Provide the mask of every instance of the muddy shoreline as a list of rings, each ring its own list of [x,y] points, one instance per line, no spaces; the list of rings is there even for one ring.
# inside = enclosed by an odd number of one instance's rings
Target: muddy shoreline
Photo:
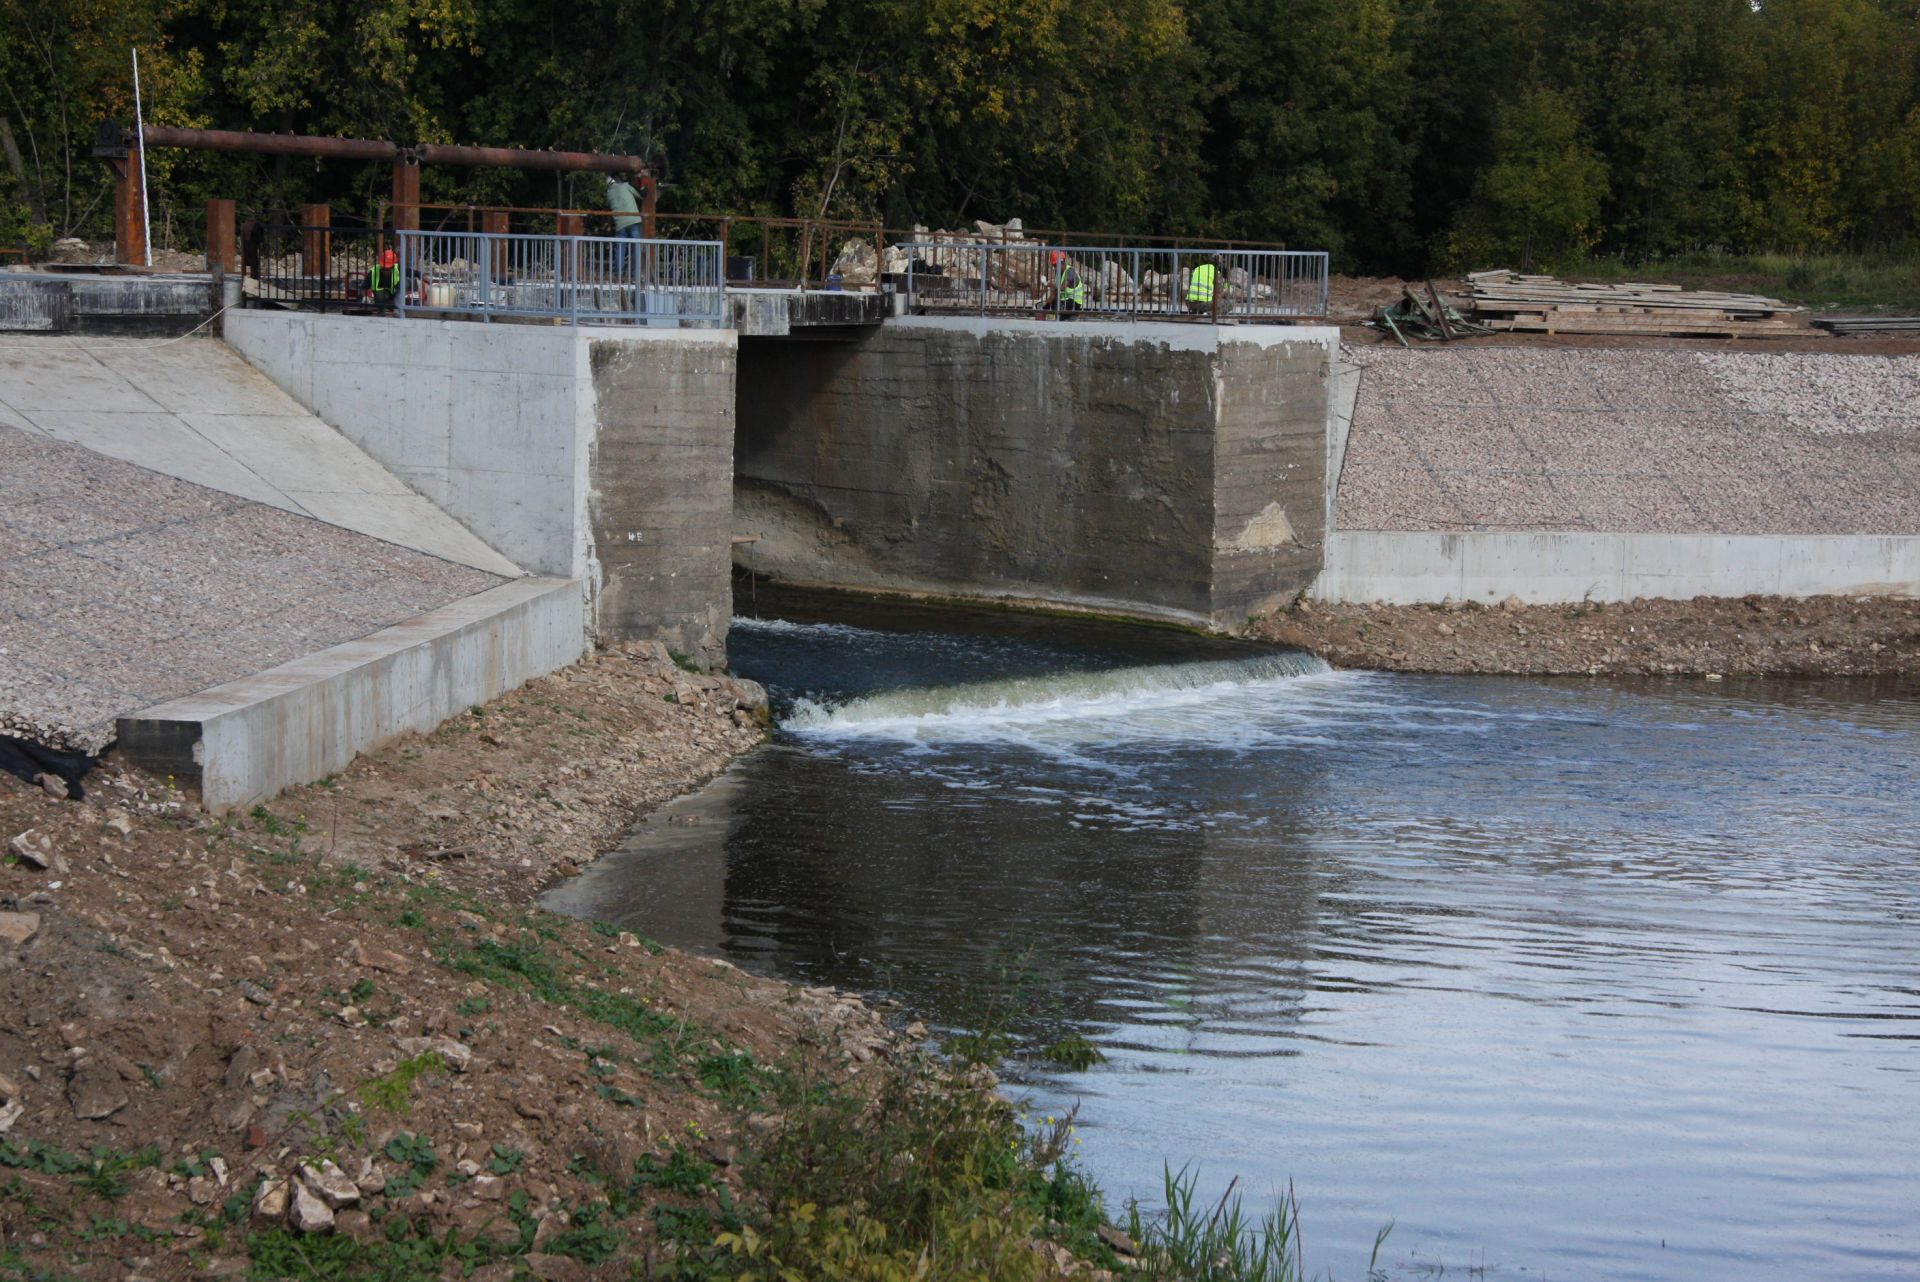
[[[255,1276],[630,1278],[662,1258],[661,1224],[709,1223],[750,1194],[744,1156],[782,1126],[766,1072],[866,1091],[923,1056],[924,1028],[895,1029],[853,995],[791,986],[532,907],[537,892],[610,848],[646,810],[700,785],[763,738],[764,695],[751,683],[681,671],[655,646],[596,654],[424,735],[404,737],[324,782],[289,791],[244,815],[210,817],[152,778],[103,762],[78,802],[0,774],[0,1274],[88,1279],[203,1279]]]

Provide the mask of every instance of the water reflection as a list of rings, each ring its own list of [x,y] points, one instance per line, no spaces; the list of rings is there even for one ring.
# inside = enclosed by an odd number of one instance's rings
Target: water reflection
[[[735,634],[738,666],[778,687],[792,731],[706,792],[659,815],[554,901],[786,977],[892,994],[919,1013],[959,1020],[1016,958],[1025,964],[1021,1030],[1038,1041],[1080,1031],[1110,1057],[1091,1073],[1028,1076],[1046,1106],[1084,1100],[1090,1163],[1110,1190],[1152,1192],[1163,1160],[1199,1160],[1216,1187],[1237,1172],[1255,1190],[1298,1182],[1318,1268],[1359,1276],[1376,1227],[1393,1217],[1396,1271],[1484,1260],[1507,1271],[1567,1278],[1868,1278],[1918,1272],[1920,953],[1914,788],[1920,709],[1911,686],[1548,682],[1419,678],[1249,667],[1230,679],[1140,675],[1144,664],[1248,657],[1195,653],[1181,638],[1050,631],[1007,636],[978,621],[934,635],[750,626]]]

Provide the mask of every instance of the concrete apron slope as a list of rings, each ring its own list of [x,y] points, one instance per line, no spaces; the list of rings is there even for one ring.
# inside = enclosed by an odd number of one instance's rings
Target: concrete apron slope
[[[1346,348],[1342,364],[1359,370],[1360,395],[1348,404],[1349,433],[1334,421],[1340,445],[1325,564],[1311,594],[1332,601],[1411,604],[1448,599],[1544,603],[1708,596],[1920,595],[1920,357],[1755,350],[1546,348],[1491,343],[1448,349]]]
[[[120,754],[135,765],[198,787],[202,805],[217,812],[253,804],[293,784],[315,780],[346,767],[356,755],[408,731],[425,733],[466,708],[489,701],[529,680],[579,660],[585,646],[580,580],[529,577],[477,594],[372,634],[118,720]]]
[[[302,515],[497,575],[517,578],[523,571],[302,406],[219,340],[191,339],[145,344],[51,336],[0,342],[0,423],[80,446],[177,478]]]

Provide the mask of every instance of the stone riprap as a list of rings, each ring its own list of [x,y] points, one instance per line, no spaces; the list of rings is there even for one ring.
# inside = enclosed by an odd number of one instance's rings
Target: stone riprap
[[[500,584],[504,579],[282,510],[153,472],[82,448],[0,425],[0,719],[0,732],[94,753],[111,740],[116,717],[336,645]]]
[[[1673,350],[1475,346],[1440,350],[1348,348],[1343,357],[1362,368],[1359,397],[1339,482],[1335,526],[1346,531],[1588,531],[1633,534],[1806,535],[1902,535],[1920,533],[1920,357]]]

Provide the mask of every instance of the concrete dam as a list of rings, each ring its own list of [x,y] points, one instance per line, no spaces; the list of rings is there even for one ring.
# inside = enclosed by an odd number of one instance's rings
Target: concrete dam
[[[108,592],[45,597],[31,555],[0,563],[26,608],[10,624],[0,714],[5,731],[94,752],[104,745],[196,785],[211,807],[243,805],[340,768],[360,751],[571,663],[596,642],[654,641],[699,666],[724,664],[736,567],[798,584],[1087,610],[1232,633],[1303,594],[1354,602],[1920,592],[1920,357],[1495,348],[1412,351],[1345,347],[1332,327],[880,314],[874,308],[755,291],[725,328],[512,324],[244,310],[225,316],[225,335],[115,352],[61,336],[11,339],[0,361],[0,424],[73,494],[32,506],[31,537],[88,581],[102,519],[129,540],[152,539],[148,509],[165,493],[170,520],[214,521],[196,541],[147,558],[125,591],[181,604],[170,627],[145,636]],[[251,588],[264,604],[225,648],[182,645],[220,631]],[[237,521],[259,550],[236,561],[217,531]],[[327,582],[334,598],[274,578],[276,564]]]

